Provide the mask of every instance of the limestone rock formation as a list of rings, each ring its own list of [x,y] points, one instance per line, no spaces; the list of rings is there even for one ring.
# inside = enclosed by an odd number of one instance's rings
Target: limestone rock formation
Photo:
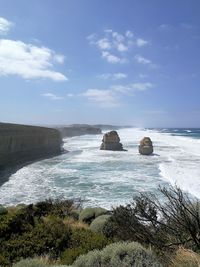
[[[151,139],[148,137],[144,137],[140,142],[139,149],[139,153],[143,155],[149,155],[153,153],[153,145]]]
[[[62,147],[62,141],[61,136],[58,130],[53,129],[49,128],[32,126],[3,123],[0,123],[0,172],[7,168],[15,166],[39,159],[60,154]]]
[[[100,150],[105,150],[120,151],[124,151],[122,144],[120,143],[120,139],[117,132],[115,131],[111,131],[105,134],[104,135],[102,140],[102,144],[101,145]]]

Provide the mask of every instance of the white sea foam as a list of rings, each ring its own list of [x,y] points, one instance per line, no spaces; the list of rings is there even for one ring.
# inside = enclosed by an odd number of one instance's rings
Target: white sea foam
[[[181,136],[173,136],[168,133],[154,130],[149,130],[134,128],[122,129],[118,131],[122,143],[127,152],[100,151],[99,148],[102,139],[102,135],[98,135],[90,136],[88,135],[66,139],[64,146],[69,152],[60,156],[34,163],[23,168],[18,171],[10,177],[9,181],[0,187],[0,203],[7,205],[22,203],[29,203],[51,197],[81,198],[85,201],[85,205],[99,205],[110,208],[112,206],[130,202],[132,196],[141,192],[156,192],[157,188],[159,184],[164,185],[168,183],[176,183],[196,196],[200,198],[200,140],[190,138]],[[154,156],[141,156],[138,152],[138,144],[140,139],[145,136],[150,136],[154,144],[155,152]]]

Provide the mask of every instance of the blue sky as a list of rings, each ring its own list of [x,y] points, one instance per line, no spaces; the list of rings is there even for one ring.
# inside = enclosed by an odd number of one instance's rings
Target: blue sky
[[[127,124],[145,127],[200,127],[200,18],[199,14],[200,4],[199,0],[104,0],[14,0],[0,0],[0,121],[30,124],[106,123],[123,125]]]

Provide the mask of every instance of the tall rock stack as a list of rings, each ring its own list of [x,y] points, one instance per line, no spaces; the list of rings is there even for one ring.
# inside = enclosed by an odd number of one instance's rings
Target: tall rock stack
[[[117,132],[115,131],[111,131],[109,132],[105,134],[104,134],[102,142],[100,149],[101,150],[105,150],[120,151],[124,151],[123,146],[120,142],[120,139]]]
[[[148,137],[144,137],[140,142],[139,149],[139,153],[143,155],[149,155],[153,153],[153,145],[151,139]]]

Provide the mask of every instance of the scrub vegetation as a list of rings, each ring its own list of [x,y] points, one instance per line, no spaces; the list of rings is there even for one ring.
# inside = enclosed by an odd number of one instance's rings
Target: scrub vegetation
[[[195,267],[200,266],[200,255],[198,254],[200,249],[200,201],[190,196],[177,187],[158,188],[163,197],[158,199],[155,195],[141,194],[135,197],[131,203],[125,206],[119,206],[110,211],[100,208],[83,208],[80,201],[76,202],[72,200],[55,200],[49,199],[35,204],[27,205],[21,204],[14,207],[6,207],[0,206],[0,266],[5,267],[43,267],[47,266],[100,267],[116,267],[120,266],[127,267],[144,267],[148,266],[157,267]]]

